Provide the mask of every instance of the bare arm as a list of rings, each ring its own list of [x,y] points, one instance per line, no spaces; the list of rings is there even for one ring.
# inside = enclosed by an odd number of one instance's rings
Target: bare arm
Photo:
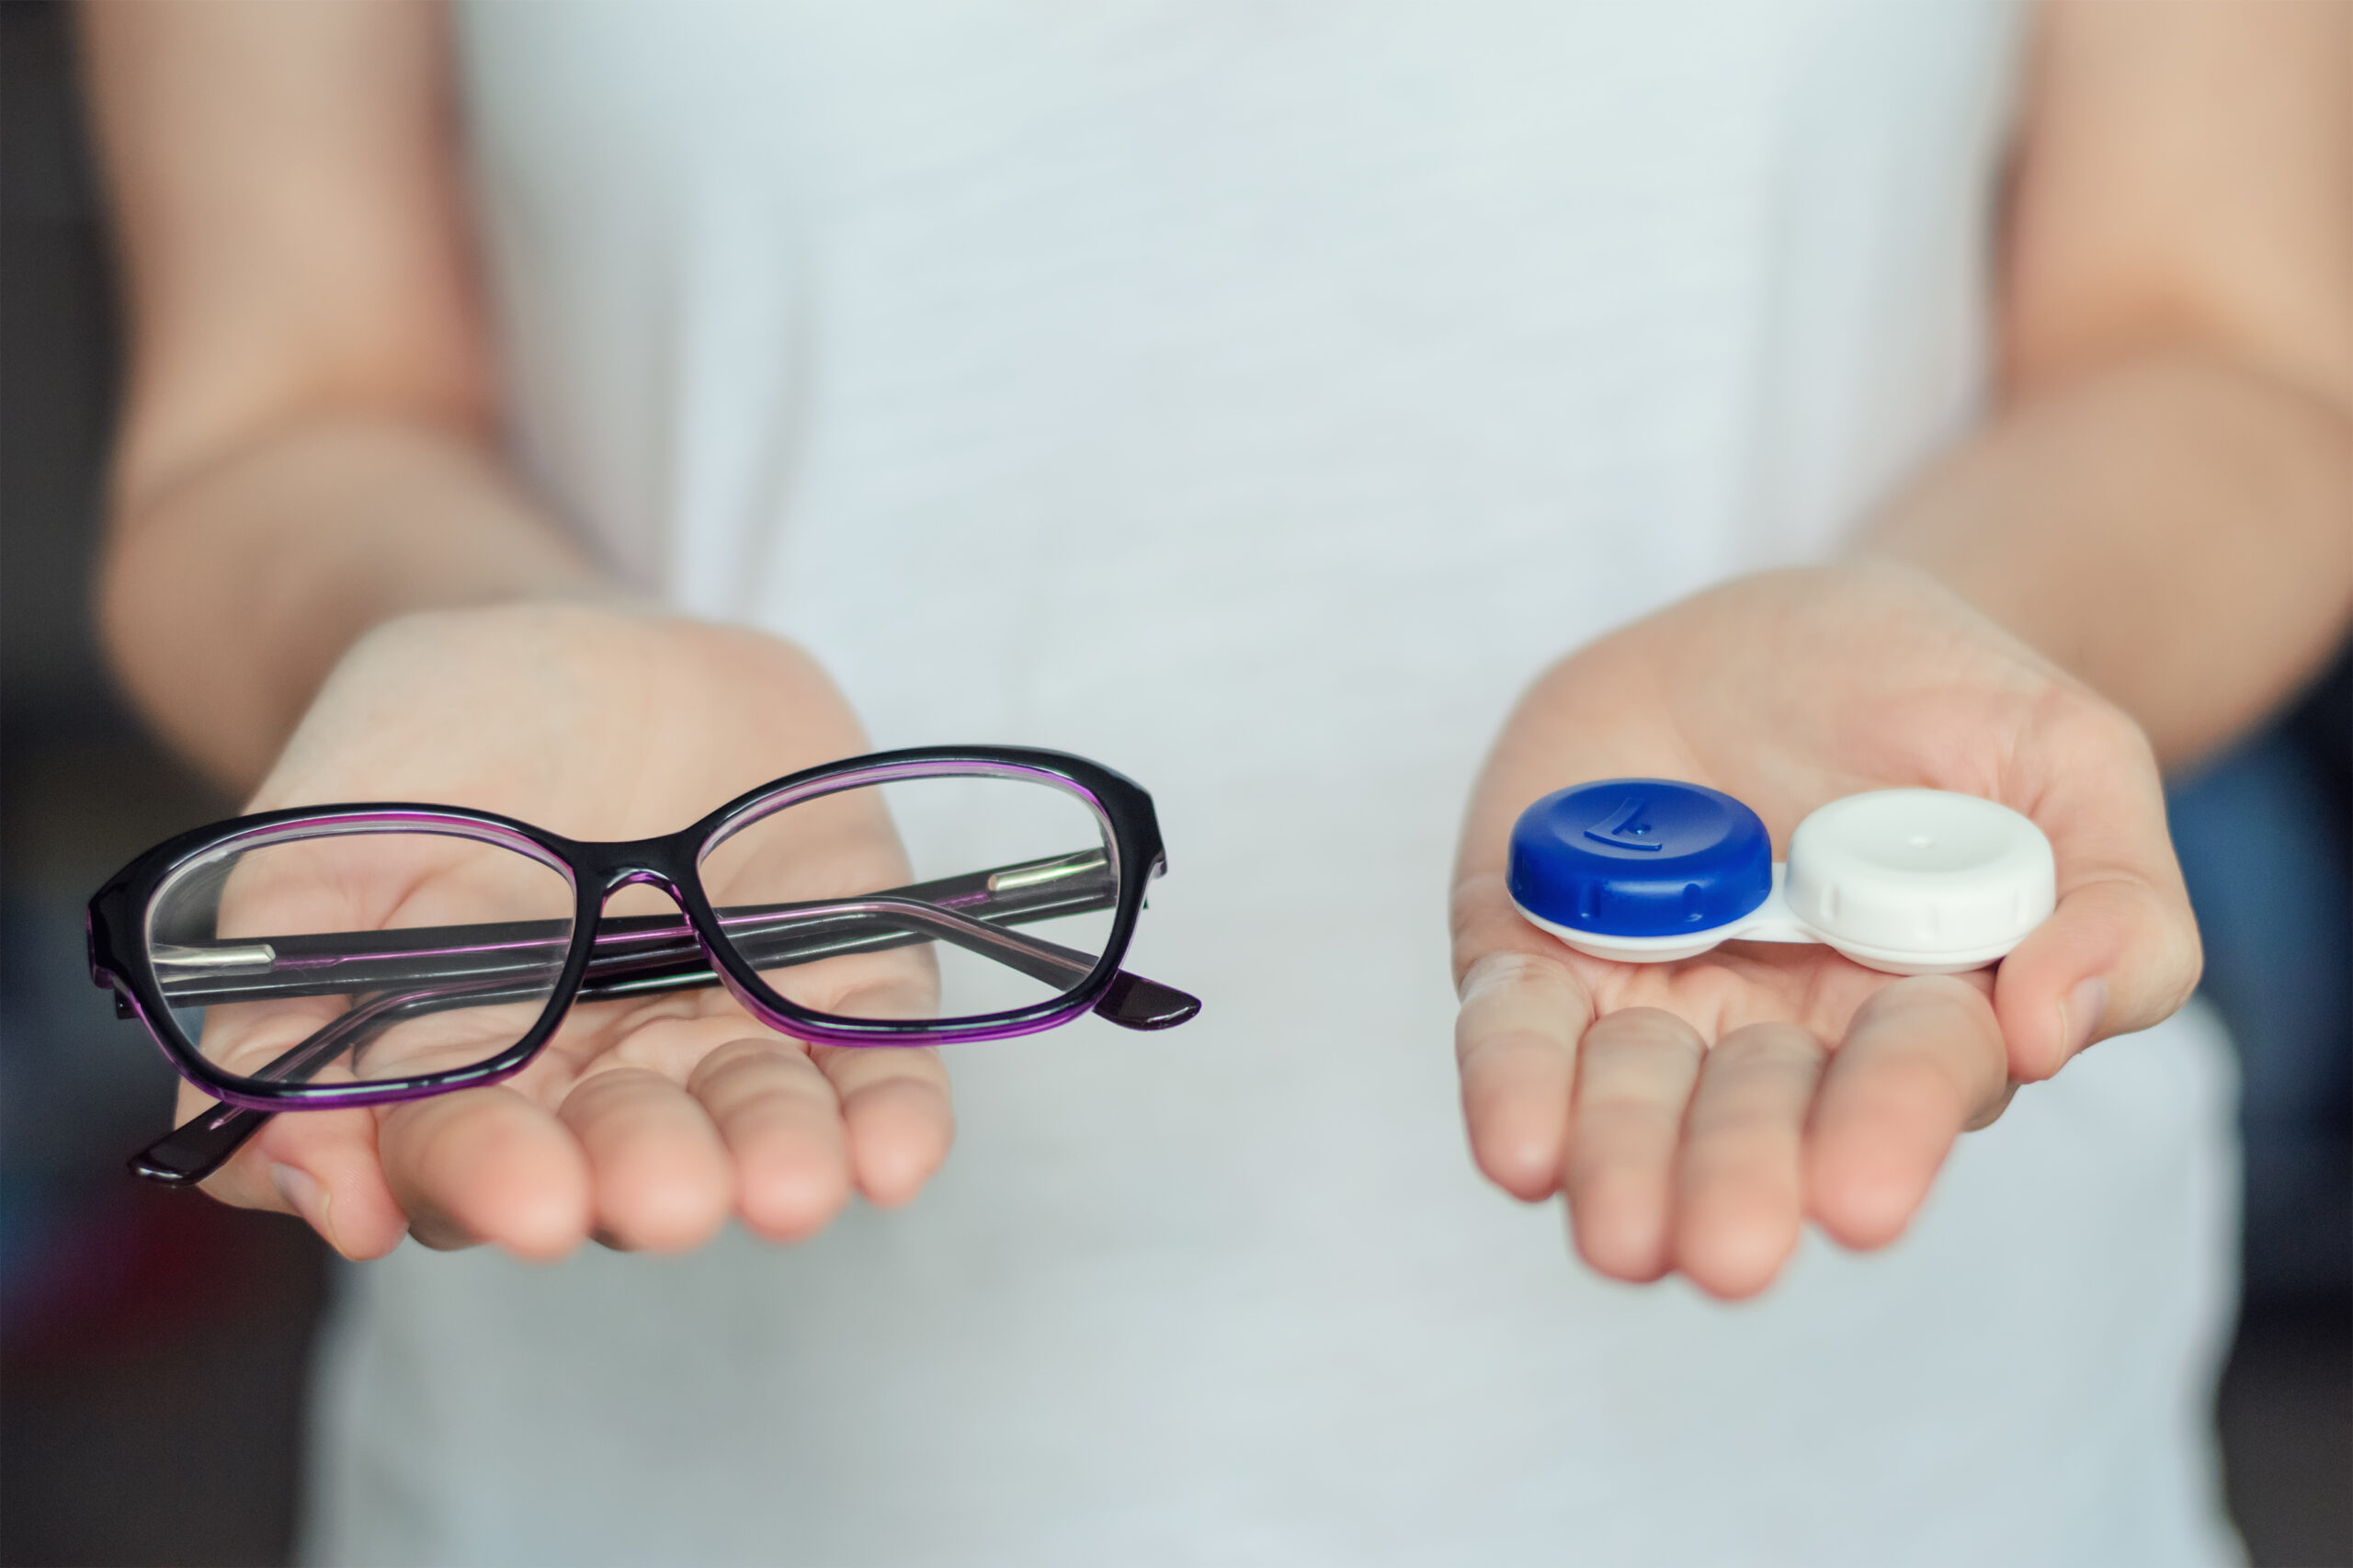
[[[1921,479],[1862,540],[1869,559],[1732,581],[1576,651],[1541,676],[1505,728],[1470,806],[1453,899],[1462,1093],[1474,1155],[1493,1180],[1527,1200],[1564,1194],[1579,1251],[1602,1272],[1634,1281],[1677,1270],[1722,1296],[1763,1290],[1811,1220],[1848,1246],[1881,1246],[1907,1226],[1958,1133],[1999,1116],[2015,1084],[2046,1078],[2093,1040],[2153,1025],[2186,999],[2200,971],[2196,928],[2170,848],[2155,759],[2187,761],[2254,722],[2314,671],[2353,617],[2353,7],[2340,3],[2055,0],[2043,17],[2002,261],[2002,384],[1985,426]],[[1927,784],[1996,798],[2033,816],[2053,841],[2062,883],[2058,912],[1992,972],[1892,981],[1814,954],[1719,951],[1671,965],[1606,964],[1570,951],[1518,915],[1505,882],[1505,835],[1522,807],[1563,781],[1656,774],[1711,783],[1755,805],[1779,835],[1825,799],[1868,788]]]
[[[2131,713],[2169,765],[2186,761],[2243,732],[2318,670],[2353,619],[2353,6],[2325,0],[2260,4],[2056,0],[2043,15],[2002,267],[2004,379],[1996,417],[1893,507],[1869,544],[1924,567]]]
[[[222,0],[199,6],[142,3],[94,6],[83,14],[92,91],[126,266],[133,350],[99,600],[104,641],[127,687],[170,739],[226,786],[246,791],[260,778],[336,659],[368,629],[410,610],[596,592],[596,574],[498,468],[493,380],[454,158],[442,12],[420,0],[340,0],[301,6]]]
[[[131,693],[170,740],[258,808],[341,800],[425,799],[488,807],[585,838],[628,838],[673,830],[754,783],[865,748],[854,717],[813,660],[763,634],[668,619],[628,606],[533,603],[607,595],[594,571],[499,464],[495,393],[455,153],[443,13],[428,0],[120,2],[85,11],[92,85],[130,284],[132,367],[100,594],[105,640]],[[205,1187],[228,1202],[298,1212],[347,1256],[376,1256],[410,1233],[434,1246],[491,1241],[526,1256],[556,1256],[592,1234],[624,1246],[690,1248],[734,1214],[759,1234],[787,1240],[819,1230],[855,1191],[886,1205],[909,1199],[944,1158],[954,1124],[936,1053],[813,1049],[772,1034],[715,992],[646,1003],[583,1034],[585,1055],[547,1051],[518,1079],[387,1109],[320,1110],[277,1118]]]

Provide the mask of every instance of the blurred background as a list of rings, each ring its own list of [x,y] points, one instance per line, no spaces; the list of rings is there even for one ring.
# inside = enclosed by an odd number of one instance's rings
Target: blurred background
[[[174,1081],[154,1049],[89,985],[82,946],[82,903],[104,878],[149,843],[233,810],[156,748],[111,693],[86,611],[104,448],[117,390],[117,334],[105,234],[76,97],[66,11],[47,0],[0,4],[0,1564],[274,1563],[288,1561],[298,1495],[303,1392],[313,1328],[333,1283],[324,1251],[293,1221],[240,1212],[131,1180],[119,1161],[168,1124]],[[2353,665],[2341,657],[2333,674],[2275,727],[2176,787],[2175,832],[2208,943],[2207,995],[2229,1018],[2245,1062],[2246,1300],[2216,1412],[2234,1512],[2257,1564],[2353,1564]]]

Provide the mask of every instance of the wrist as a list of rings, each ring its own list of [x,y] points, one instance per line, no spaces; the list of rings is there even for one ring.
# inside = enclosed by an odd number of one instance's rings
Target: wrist
[[[97,585],[102,636],[118,672],[139,707],[174,745],[216,781],[241,790],[259,777],[332,668],[372,629],[413,613],[537,599],[591,600],[614,591],[504,473],[494,458],[463,433],[384,418],[308,421],[162,485],[125,486]]]

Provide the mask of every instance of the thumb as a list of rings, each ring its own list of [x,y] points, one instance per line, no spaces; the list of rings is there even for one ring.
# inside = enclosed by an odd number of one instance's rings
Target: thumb
[[[2053,915],[2003,961],[1996,977],[1995,1004],[2010,1054],[2012,1076],[2026,1083],[2047,1078],[2094,1040],[2148,1028],[2179,1008],[2197,984],[2202,961],[2195,923],[2184,898],[2135,875],[2116,874],[2080,883],[2064,892]]]
[[[375,1113],[362,1108],[279,1113],[220,1172],[202,1185],[208,1195],[233,1206],[287,1213],[301,1219],[347,1258],[371,1258],[390,1252],[406,1233],[407,1219],[392,1198],[378,1158]]]
[[[2185,1003],[2199,980],[2202,959],[2197,927],[2172,846],[2155,758],[2131,720],[2101,703],[2077,710],[2032,752],[2039,758],[2042,787],[2029,790],[2029,813],[2049,836],[2056,862],[2058,903],[2052,915],[2004,960],[1996,974],[1995,1004],[2016,1081],[2047,1079],[2092,1041],[2152,1027]]]

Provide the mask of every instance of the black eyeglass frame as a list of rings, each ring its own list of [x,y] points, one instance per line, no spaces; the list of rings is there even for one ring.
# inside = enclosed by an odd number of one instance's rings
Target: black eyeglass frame
[[[1087,758],[1030,747],[933,746],[877,753],[804,769],[746,792],[677,833],[637,841],[579,842],[495,813],[438,805],[362,803],[282,810],[221,822],[177,836],[137,857],[93,896],[86,917],[92,980],[137,1017],[180,1075],[225,1104],[260,1112],[396,1102],[500,1081],[525,1067],[553,1034],[583,989],[610,895],[630,884],[652,883],[678,902],[707,971],[682,971],[687,983],[722,983],[755,1017],[796,1039],[840,1046],[909,1046],[1009,1038],[1053,1028],[1092,1010],[1129,1028],[1170,1028],[1198,1012],[1198,1000],[1123,971],[1122,964],[1151,879],[1165,870],[1165,851],[1150,795],[1131,779]],[[427,833],[441,825],[534,856],[566,875],[576,892],[570,947],[541,1014],[517,1042],[479,1064],[362,1084],[267,1083],[220,1070],[177,1026],[146,938],[145,917],[157,892],[190,862],[287,827],[363,822]],[[854,788],[937,777],[999,777],[1062,787],[1090,806],[1106,831],[1116,892],[1109,939],[1081,983],[1047,1000],[999,1013],[932,1020],[859,1020],[793,1005],[766,983],[727,936],[701,885],[699,864],[732,831],[801,801]]]

